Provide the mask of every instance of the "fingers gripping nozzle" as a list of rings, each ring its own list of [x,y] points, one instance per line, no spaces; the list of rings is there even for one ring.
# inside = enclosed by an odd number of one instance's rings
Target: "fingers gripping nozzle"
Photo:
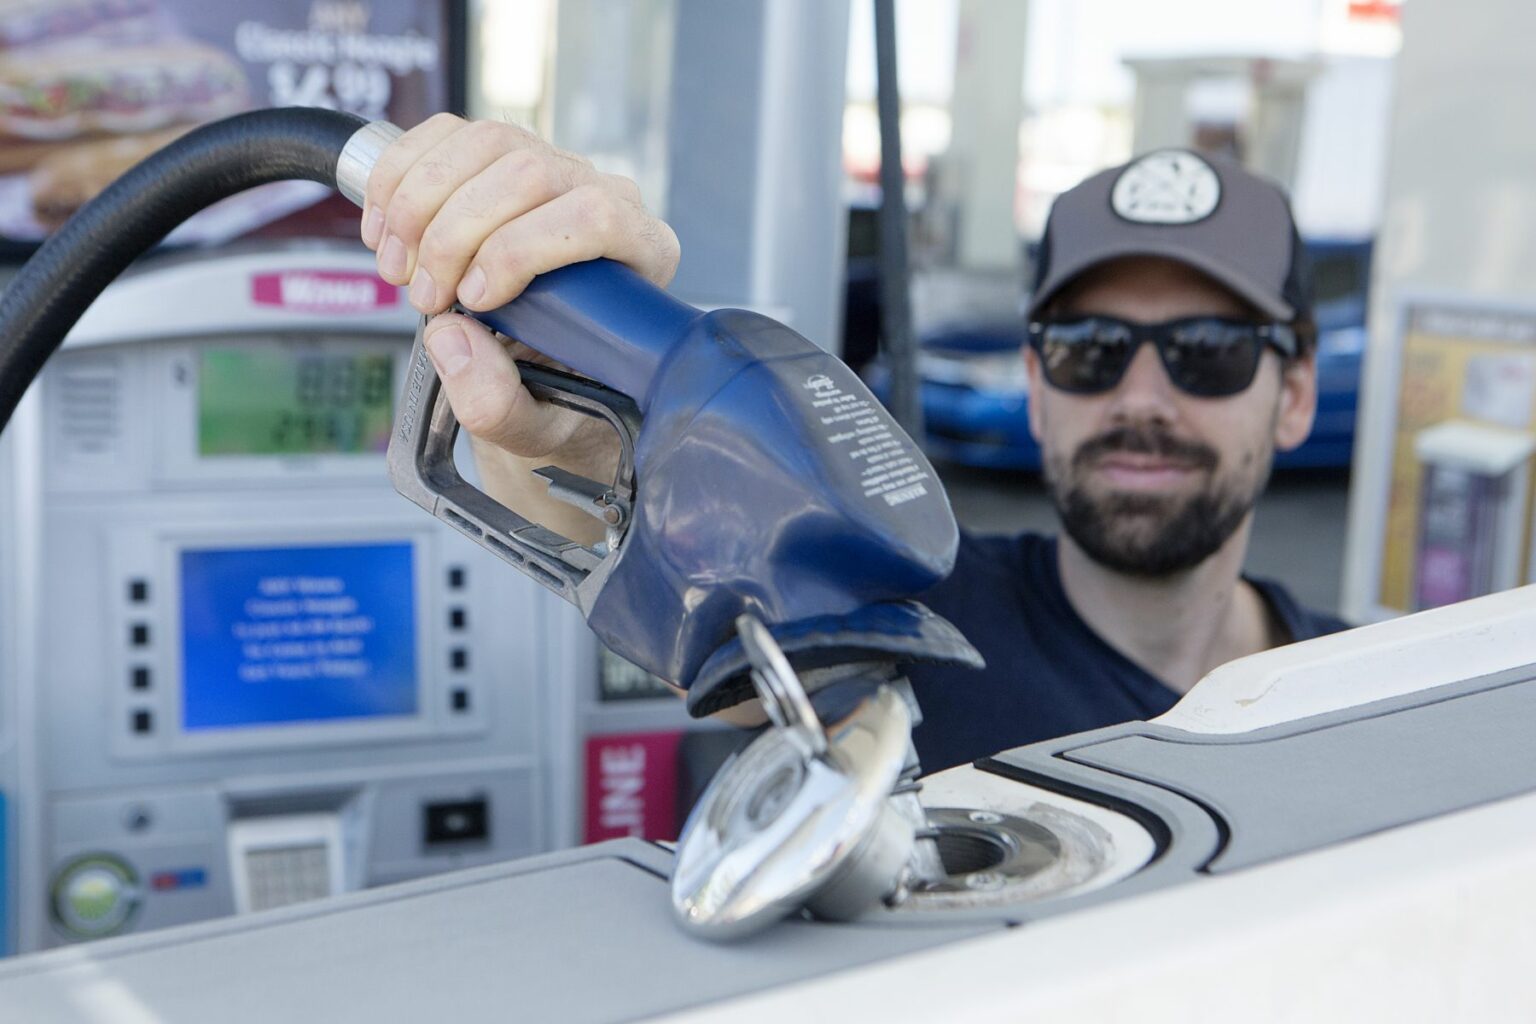
[[[409,364],[409,379],[388,454],[389,474],[398,491],[517,568],[588,612],[597,587],[591,577],[622,545],[634,501],[634,441],[641,415],[632,400],[591,380],[524,362],[517,364],[523,383],[535,398],[605,421],[620,435],[621,457],[615,480],[604,484],[550,465],[534,472],[548,483],[550,496],[573,505],[603,523],[606,532],[602,550],[587,548],[502,506],[463,479],[452,460],[459,425],[424,346],[424,318],[417,332]],[[385,150],[404,133],[397,125],[378,120],[360,127],[347,141],[337,161],[336,186],[343,195],[359,206],[364,205],[369,177]],[[494,328],[496,320],[481,315]]]

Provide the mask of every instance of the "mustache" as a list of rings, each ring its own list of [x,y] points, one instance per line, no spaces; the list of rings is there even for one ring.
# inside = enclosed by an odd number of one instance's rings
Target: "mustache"
[[[1126,425],[1110,429],[1081,444],[1071,459],[1074,469],[1084,469],[1099,459],[1112,453],[1131,453],[1155,456],[1182,463],[1196,469],[1213,470],[1219,462],[1219,454],[1208,445],[1178,438],[1164,430],[1139,425]]]

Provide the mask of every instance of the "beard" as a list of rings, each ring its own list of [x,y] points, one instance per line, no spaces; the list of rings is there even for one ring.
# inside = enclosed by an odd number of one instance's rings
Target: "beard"
[[[1223,473],[1219,453],[1208,445],[1179,439],[1158,428],[1137,425],[1114,428],[1083,443],[1069,460],[1049,455],[1044,462],[1045,484],[1068,535],[1094,561],[1119,573],[1140,577],[1162,577],[1194,568],[1221,548],[1248,516],[1266,485],[1273,456],[1273,448],[1249,453],[1241,467]],[[1205,487],[1193,494],[1155,494],[1119,491],[1095,492],[1084,480],[1099,459],[1113,452],[1147,454],[1169,459],[1205,473]]]

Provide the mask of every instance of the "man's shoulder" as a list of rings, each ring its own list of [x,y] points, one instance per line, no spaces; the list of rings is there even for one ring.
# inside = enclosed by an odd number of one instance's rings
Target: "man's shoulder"
[[[1274,615],[1289,633],[1293,642],[1309,639],[1342,631],[1351,628],[1350,624],[1330,613],[1318,611],[1304,606],[1282,583],[1269,579],[1248,577],[1248,581],[1257,589]]]

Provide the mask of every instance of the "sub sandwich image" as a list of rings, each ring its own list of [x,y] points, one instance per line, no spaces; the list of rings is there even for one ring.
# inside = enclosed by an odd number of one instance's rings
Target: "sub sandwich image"
[[[27,207],[0,212],[4,233],[17,232],[19,222],[31,221],[33,234],[52,231],[125,170],[194,125],[250,108],[253,99],[244,67],[233,55],[207,43],[185,37],[156,0],[0,0],[0,175],[25,175],[25,179],[0,190],[0,204]]]

